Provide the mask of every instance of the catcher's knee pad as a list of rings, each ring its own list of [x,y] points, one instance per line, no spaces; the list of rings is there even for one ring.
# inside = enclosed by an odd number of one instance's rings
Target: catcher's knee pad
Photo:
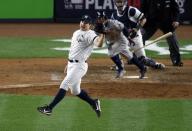
[[[154,67],[156,66],[156,62],[152,59],[142,56],[138,58],[141,62],[147,66]]]
[[[146,63],[146,61],[145,56],[141,56],[137,58],[139,59],[138,60],[144,64]]]

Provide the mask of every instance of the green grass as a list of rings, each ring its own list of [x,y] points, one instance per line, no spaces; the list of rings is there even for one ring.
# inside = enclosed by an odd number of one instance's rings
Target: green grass
[[[189,53],[187,54],[183,54],[181,55],[182,59],[192,59],[192,51],[183,50],[182,47],[184,47],[188,45],[191,45],[192,44],[192,40],[180,40],[179,43],[180,48],[180,52],[182,52],[183,51]],[[148,57],[157,58],[163,59],[168,58],[169,60],[170,56],[168,55],[159,55],[154,51],[152,51],[146,50],[146,53]],[[161,47],[167,47],[168,49],[168,45],[167,42],[160,42],[157,44]]]
[[[102,116],[99,120],[91,109],[88,104],[75,97],[66,97],[54,110],[52,116],[46,116],[36,111],[36,107],[43,104],[47,103],[52,100],[52,97],[44,96],[34,96],[10,95],[0,94],[0,130],[13,131],[188,131],[192,130],[192,115],[191,111],[192,107],[192,100],[155,100],[147,99],[143,100],[137,99],[101,99],[102,111]]]
[[[14,37],[8,38],[2,37],[4,38],[0,38],[0,58],[38,58],[57,57],[63,57],[68,55],[68,52],[51,50],[51,48],[58,47],[62,47],[69,46],[69,44],[66,44],[62,42],[52,42],[50,38],[20,38]]]
[[[66,58],[68,55],[68,51],[60,51],[52,50],[51,48],[59,47],[63,48],[64,47],[69,47],[70,45],[70,43],[50,41],[56,38],[44,38],[46,37],[41,38],[25,37],[24,38],[18,37],[20,38],[14,37],[9,37],[11,38],[5,37],[0,37],[0,58],[49,58],[62,57]],[[147,54],[147,56],[154,58],[169,58],[169,55],[163,56],[158,55],[156,52],[146,50]],[[192,40],[184,40],[180,41],[180,47],[184,47],[186,45],[190,45],[192,42]],[[185,59],[192,59],[192,51],[187,51],[189,54],[182,55],[182,58]],[[93,54],[92,57],[107,57],[107,55],[105,53],[104,55],[98,54]],[[164,46],[167,47],[167,43],[159,43],[160,46]]]
[[[41,114],[36,111],[36,107],[48,103],[53,97],[43,96],[34,96],[10,95],[0,94],[0,131],[192,131],[192,115],[191,111],[192,107],[192,100],[187,100],[183,99],[177,100],[157,100],[147,99],[143,100],[137,99],[107,99],[105,98],[101,99],[102,105],[102,116],[99,120],[95,114],[87,104],[74,97],[66,97],[55,109],[52,116],[48,117]],[[9,38],[5,37],[0,37],[0,58],[42,58],[67,57],[68,53],[67,51],[59,51],[51,50],[51,48],[60,47],[69,47],[69,43],[57,42],[49,41],[55,38],[21,38],[13,37]],[[151,57],[164,58],[169,58],[169,56],[160,56],[151,51],[147,51],[147,55]],[[185,59],[192,59],[192,52],[189,50],[187,55],[181,55]],[[192,41],[186,41],[184,40],[180,42],[182,47],[186,45],[190,45]],[[102,57],[107,55],[95,55],[94,53],[93,57]],[[166,46],[166,43],[160,43],[161,46]]]

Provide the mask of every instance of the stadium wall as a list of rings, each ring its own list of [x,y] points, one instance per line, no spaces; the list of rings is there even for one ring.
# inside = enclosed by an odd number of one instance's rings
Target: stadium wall
[[[114,8],[113,0],[55,0],[55,18],[56,22],[79,22],[80,17],[84,14],[88,14],[92,16],[93,17],[95,17],[95,12],[100,10],[104,10],[110,15]],[[192,4],[192,0],[177,0],[180,8],[180,12],[181,14],[180,18],[182,23],[185,24],[191,24],[192,22],[192,10],[191,6]],[[134,6],[138,8],[140,8],[141,4],[142,4],[142,0],[128,0],[128,4]]]
[[[113,0],[2,0],[0,6],[0,22],[54,22],[61,22],[74,23],[79,22],[80,18],[83,14],[88,14],[94,17],[96,16],[95,12],[101,10],[105,10],[109,16],[114,9],[114,7]],[[183,24],[192,24],[192,7],[191,9],[192,1],[190,0],[177,0],[179,5],[180,9],[181,16],[180,19]],[[129,5],[132,5],[138,8],[140,8],[141,4],[142,4],[142,0],[128,0]]]
[[[0,21],[3,22],[17,22],[15,21],[23,22],[30,21],[28,22],[32,22],[39,21],[37,22],[44,21],[52,21],[54,16],[53,13],[54,1],[52,0],[2,0],[0,4]]]

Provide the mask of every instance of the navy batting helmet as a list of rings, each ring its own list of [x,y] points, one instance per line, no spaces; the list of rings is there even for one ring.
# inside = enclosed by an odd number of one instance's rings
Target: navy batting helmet
[[[81,21],[85,22],[86,23],[92,24],[92,18],[88,15],[83,15],[81,19]]]

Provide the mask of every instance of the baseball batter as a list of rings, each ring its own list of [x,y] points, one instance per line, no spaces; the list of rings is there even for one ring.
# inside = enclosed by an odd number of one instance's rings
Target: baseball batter
[[[98,18],[96,19],[99,19],[100,23],[103,23],[104,27],[103,31],[105,34],[106,43],[108,47],[108,54],[112,60],[116,65],[118,67],[117,74],[116,78],[119,78],[123,76],[125,72],[124,68],[120,59],[119,58],[119,54],[121,54],[131,61],[134,64],[140,69],[140,77],[138,78],[142,79],[144,76],[146,71],[146,67],[140,62],[138,61],[137,57],[132,54],[133,53],[129,51],[128,43],[129,43],[127,39],[124,35],[122,31],[124,30],[124,25],[120,22],[116,20],[108,19],[104,12],[98,12]]]
[[[143,47],[143,42],[142,35],[140,29],[145,23],[146,22],[146,18],[145,18],[143,13],[140,12],[137,8],[130,6],[127,5],[127,0],[114,0],[114,2],[116,6],[116,11],[112,14],[111,18],[119,21],[123,23],[124,25],[128,30],[127,32],[125,31],[124,30],[124,35],[129,39],[130,43],[129,45],[132,50],[135,50],[139,48]],[[138,58],[138,59],[146,65],[151,67],[155,69],[162,69],[166,66],[164,64],[158,63],[153,60],[153,59],[146,57],[146,54],[144,48],[143,48],[134,53]]]
[[[74,32],[72,38],[71,47],[69,52],[67,70],[67,74],[60,86],[60,88],[58,92],[52,102],[48,105],[40,107],[37,108],[38,111],[42,113],[47,115],[51,115],[53,109],[64,97],[69,88],[70,89],[72,94],[77,96],[91,105],[91,106],[96,113],[98,117],[100,117],[101,111],[100,105],[100,101],[97,99],[93,99],[88,95],[86,91],[80,89],[81,80],[82,78],[86,73],[88,69],[88,65],[87,60],[91,54],[92,51],[94,46],[101,47],[103,43],[104,35],[102,34],[97,35],[92,29],[91,31],[91,26],[92,20],[90,16],[86,15],[84,15],[81,20],[80,23],[80,29]]]

